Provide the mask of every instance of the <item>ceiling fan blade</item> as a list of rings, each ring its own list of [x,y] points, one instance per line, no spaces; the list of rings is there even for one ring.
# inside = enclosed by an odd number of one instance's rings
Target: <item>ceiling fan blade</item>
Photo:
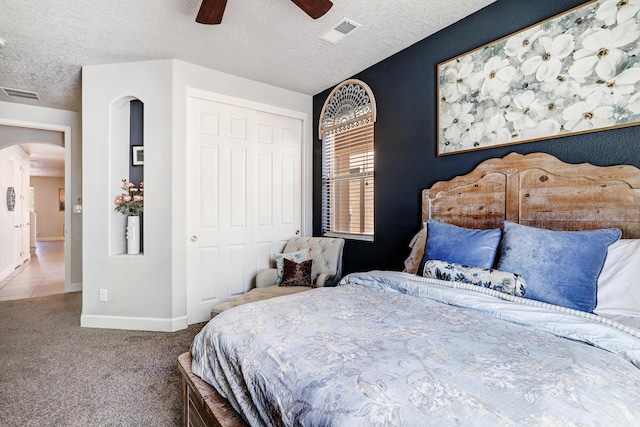
[[[224,12],[226,6],[227,0],[203,0],[200,8],[196,18],[197,23],[214,25],[212,24],[219,24],[221,23]]]
[[[329,0],[291,0],[295,4],[312,18],[317,19],[327,13],[331,8],[334,4]]]

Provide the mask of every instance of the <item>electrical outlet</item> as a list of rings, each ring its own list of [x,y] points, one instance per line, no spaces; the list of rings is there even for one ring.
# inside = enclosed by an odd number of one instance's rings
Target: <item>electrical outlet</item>
[[[100,289],[100,297],[99,297],[101,302],[107,302],[107,289]]]

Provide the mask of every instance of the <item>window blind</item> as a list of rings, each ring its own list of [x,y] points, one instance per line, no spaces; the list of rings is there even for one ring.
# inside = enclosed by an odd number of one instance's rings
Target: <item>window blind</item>
[[[352,124],[352,126],[342,126],[338,129],[324,133],[322,140],[323,144],[322,157],[323,195],[322,228],[323,234],[373,240],[374,230],[374,129],[372,120],[362,124]]]

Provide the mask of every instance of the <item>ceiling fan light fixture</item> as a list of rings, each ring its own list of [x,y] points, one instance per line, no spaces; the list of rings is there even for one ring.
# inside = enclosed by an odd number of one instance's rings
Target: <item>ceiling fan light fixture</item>
[[[209,25],[216,25],[221,23],[227,2],[227,0],[202,0],[202,2],[195,20],[197,23]],[[302,10],[313,19],[317,19],[327,13],[334,4],[329,0],[290,0],[294,3]]]
[[[203,0],[199,10],[196,18],[196,22],[201,24],[212,25],[220,24],[222,20],[226,6],[228,0]]]
[[[334,4],[329,0],[290,0],[294,3],[302,10],[314,20],[319,18],[326,14],[331,8]]]

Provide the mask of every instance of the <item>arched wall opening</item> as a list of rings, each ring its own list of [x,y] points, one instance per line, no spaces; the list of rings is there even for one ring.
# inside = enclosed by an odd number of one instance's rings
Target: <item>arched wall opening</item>
[[[7,205],[0,226],[0,279],[7,277],[36,254],[36,242],[66,241],[66,232],[69,228],[68,217],[65,212],[66,200],[66,157],[65,142],[69,136],[70,130],[63,126],[54,126],[1,119],[0,126],[0,183],[3,193],[10,188],[16,195],[16,203],[10,211]],[[66,267],[68,255],[66,245],[58,248],[66,253],[64,258],[55,258],[60,260],[60,268],[64,267],[64,276],[57,274],[65,284],[54,292],[72,291],[70,284],[70,271]],[[27,297],[14,292],[13,297]]]
[[[110,135],[109,180],[112,191],[114,202],[111,206],[112,211],[109,217],[109,255],[116,255],[127,254],[127,237],[125,231],[127,227],[127,215],[115,210],[115,200],[122,194],[129,195],[129,191],[122,188],[124,183],[131,183],[139,190],[137,194],[142,194],[142,185],[144,178],[144,103],[134,97],[127,96],[117,100],[110,106]],[[142,255],[144,246],[143,233],[143,225],[141,221],[139,225],[140,239],[140,252]]]

